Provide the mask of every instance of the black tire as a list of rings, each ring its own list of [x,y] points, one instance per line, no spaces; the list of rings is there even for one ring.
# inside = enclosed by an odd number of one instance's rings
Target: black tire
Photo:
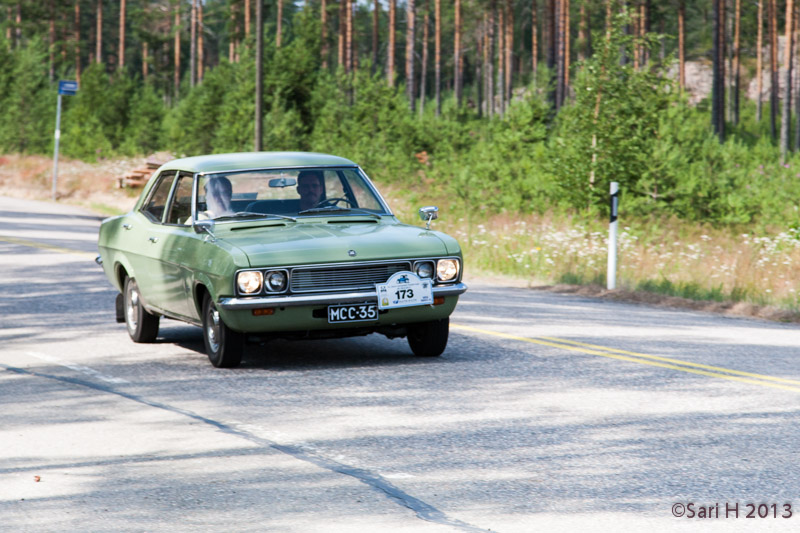
[[[219,368],[232,368],[238,366],[241,362],[244,350],[245,338],[244,334],[234,331],[227,327],[220,317],[216,307],[210,296],[206,293],[203,303],[203,338],[208,358],[213,366]]]
[[[142,303],[138,286],[134,278],[126,278],[124,287],[123,306],[125,321],[129,335],[134,342],[139,343],[150,343],[154,342],[158,334],[159,328],[159,317],[148,312],[144,307]]]
[[[407,337],[410,348],[416,356],[423,357],[435,357],[441,355],[444,351],[447,344],[449,332],[449,318],[442,319],[433,321],[409,326]]]

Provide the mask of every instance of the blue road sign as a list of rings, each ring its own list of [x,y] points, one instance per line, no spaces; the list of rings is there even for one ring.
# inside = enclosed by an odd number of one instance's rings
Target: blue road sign
[[[75,81],[63,80],[59,80],[58,95],[75,95],[78,90],[78,83]]]

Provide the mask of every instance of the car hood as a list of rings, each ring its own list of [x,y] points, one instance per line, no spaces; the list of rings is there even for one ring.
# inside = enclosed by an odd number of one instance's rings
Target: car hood
[[[443,234],[408,225],[366,222],[327,221],[316,223],[292,223],[284,225],[237,225],[226,231],[216,233],[219,238],[240,249],[249,257],[250,267],[337,262],[366,261],[387,259],[441,256],[456,253],[446,243],[450,238]]]

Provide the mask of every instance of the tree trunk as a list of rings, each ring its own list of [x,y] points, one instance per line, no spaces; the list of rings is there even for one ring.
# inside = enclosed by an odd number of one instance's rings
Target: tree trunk
[[[486,86],[487,114],[490,118],[494,115],[495,108],[494,87],[494,66],[493,62],[495,53],[494,42],[495,13],[496,9],[495,0],[491,0],[488,13],[487,34],[487,42],[486,51],[487,55],[486,70],[486,74],[487,82]]]
[[[277,16],[276,39],[276,48],[280,48],[282,39],[282,29],[283,7],[283,0],[277,0]]]
[[[733,104],[733,112],[732,121],[734,125],[738,125],[740,116],[740,33],[741,11],[741,0],[735,0],[734,19],[733,67],[731,73],[733,85],[733,92],[732,96]]]
[[[777,123],[778,93],[779,89],[778,84],[778,63],[777,58],[778,50],[777,27],[777,8],[775,0],[769,0],[769,9],[770,53],[770,76],[771,80],[770,97],[770,131],[773,139],[777,139]]]
[[[202,1],[198,1],[198,11],[197,46],[197,83],[202,83],[204,76],[204,60],[203,15],[203,5]]]
[[[579,18],[578,41],[576,44],[577,50],[577,57],[578,61],[582,61],[589,55],[587,41],[588,29],[588,16],[586,3],[581,1],[579,9]]]
[[[339,8],[338,29],[338,41],[337,46],[338,50],[337,59],[337,63],[339,67],[346,71],[346,54],[347,8],[348,0],[340,0]]]
[[[557,74],[557,39],[556,35],[557,31],[557,16],[559,13],[557,6],[558,0],[547,0],[544,26],[545,30],[546,56],[546,63],[549,70],[550,82],[549,98],[553,107],[558,110],[558,91],[559,78]]]
[[[478,118],[482,118],[483,114],[483,60],[484,38],[485,14],[484,17],[484,23],[476,25],[476,31],[475,35],[476,47],[475,74],[475,81],[477,112]]]
[[[566,101],[569,92],[570,76],[570,68],[571,64],[570,55],[570,0],[561,0],[564,4],[563,8],[564,16],[563,28],[562,36],[564,40],[563,47],[564,51],[563,55],[564,67],[564,93],[562,96],[562,105]]]
[[[321,0],[321,51],[322,69],[325,70],[328,68],[328,55],[329,51],[328,46],[328,37],[327,32],[328,28],[327,17],[327,0]]]
[[[532,52],[532,74],[534,82],[534,86],[536,86],[538,75],[538,58],[539,54],[538,45],[538,4],[537,0],[532,0],[531,32],[532,36],[531,48]]]
[[[15,36],[15,47],[18,48],[22,45],[22,14],[21,1],[17,1],[16,13]]]
[[[234,63],[235,59],[235,47],[236,35],[234,31],[236,22],[235,3],[230,6],[230,21],[229,25],[230,31],[229,37],[228,52],[228,58],[230,63]]]
[[[640,49],[640,65],[643,69],[649,61],[648,50],[647,46],[645,46],[645,38],[648,31],[648,25],[649,27],[648,19],[649,13],[647,0],[643,0],[640,6],[640,32],[639,37],[641,38]]]
[[[415,85],[414,59],[415,39],[415,18],[416,12],[414,0],[407,0],[407,20],[406,43],[406,94],[409,101],[409,107],[411,112],[415,111],[415,93],[414,89]]]
[[[513,69],[513,41],[514,19],[514,9],[513,0],[507,0],[506,9],[507,7],[506,20],[506,35],[505,40],[506,44],[505,57],[505,61],[506,65],[505,70],[506,77],[505,81],[506,97],[505,99],[507,103],[510,103],[512,97]]]
[[[555,6],[556,24],[554,33],[556,52],[556,92],[555,106],[556,110],[560,109],[564,102],[565,86],[564,87],[565,75],[564,42],[564,4],[565,0],[555,0]]]
[[[454,79],[456,103],[457,108],[461,106],[463,82],[462,77],[463,73],[462,52],[462,46],[461,42],[462,38],[461,0],[455,0],[454,11],[455,20],[454,35]]]
[[[244,32],[245,38],[249,37],[251,22],[250,15],[251,13],[250,0],[244,0]],[[264,1],[262,0],[255,0],[258,1]],[[323,5],[325,1],[323,0]],[[201,5],[202,8],[202,2]]]
[[[346,0],[345,4],[346,6],[346,22],[345,29],[346,27],[345,42],[345,70],[347,74],[353,72],[354,60],[353,29],[353,0]]]
[[[420,97],[420,103],[419,112],[421,118],[424,111],[426,87],[428,56],[429,24],[429,6],[426,2],[424,9],[423,26],[423,47],[422,60],[420,74],[420,87],[419,91]]]
[[[147,41],[142,41],[142,69],[143,79],[145,83],[147,82],[149,73],[148,65],[149,59],[149,49]]]
[[[80,0],[75,0],[74,8],[75,12],[74,23],[74,31],[75,47],[74,51],[75,55],[75,70],[76,80],[80,85],[81,77],[81,65],[80,56],[81,52],[80,47]]]
[[[786,0],[785,29],[785,35],[784,64],[783,71],[785,85],[782,109],[781,124],[780,146],[781,152],[781,164],[785,163],[787,155],[789,151],[790,139],[791,101],[792,79],[791,81],[792,65],[793,27],[794,10],[793,5],[793,0]]]
[[[396,0],[389,0],[389,28],[388,45],[387,68],[387,80],[390,87],[394,87],[395,75],[395,49],[396,45],[395,41],[396,21]]]
[[[798,69],[794,69],[795,82],[794,87],[796,92],[794,101],[795,105],[795,125],[794,148],[795,151],[800,151],[800,119],[796,118],[800,116],[800,86],[800,75],[798,75]],[[794,24],[795,44],[794,56],[797,57],[800,55],[800,44],[798,42],[800,35],[800,2],[795,1],[793,3],[795,10],[795,20]]]
[[[197,52],[196,48],[197,20],[197,0],[191,0],[190,25],[190,87],[195,87],[197,77],[196,62]]]
[[[499,97],[499,113],[502,117],[505,111],[506,100],[505,81],[505,63],[504,59],[505,51],[505,2],[500,0],[500,4],[497,8],[497,20],[496,37],[497,41],[496,45],[497,53],[497,57],[496,61],[497,67],[497,76],[495,80],[497,96]]]
[[[256,43],[255,66],[255,95],[254,138],[254,151],[258,152],[263,149],[263,57],[264,42],[263,44],[264,31],[263,0],[256,0]]]
[[[102,0],[97,0],[96,15],[97,19],[96,24],[96,51],[95,49],[96,60],[95,58],[96,63],[102,63],[102,28],[103,8]]]
[[[678,8],[678,30],[679,52],[679,86],[682,93],[685,89],[686,84],[685,67],[685,4],[684,0],[680,0]]]
[[[118,69],[120,70],[124,69],[125,63],[125,37],[126,15],[126,0],[121,0],[120,5],[120,13],[119,36],[118,63]]]
[[[377,71],[379,50],[379,23],[380,5],[379,0],[374,0],[373,7],[373,16],[372,39],[372,63],[371,72],[373,75]]]
[[[713,131],[718,135],[720,142],[724,142],[725,132],[725,118],[724,114],[725,106],[725,90],[724,86],[725,70],[725,0],[714,0],[714,26],[713,59],[712,118]]]
[[[762,94],[763,90],[763,2],[766,0],[760,0],[756,3],[758,8],[757,15],[757,34],[756,57],[757,94],[756,109],[756,119],[758,123],[762,120],[763,96]]]
[[[439,117],[441,113],[441,0],[435,0],[435,86],[435,116]],[[478,84],[480,86],[480,80]]]
[[[48,48],[49,50],[49,81],[52,83],[55,77],[55,43],[56,39],[55,18],[55,0],[49,0],[49,13],[50,11]],[[11,24],[7,28],[7,40],[10,44],[10,38]],[[9,21],[11,18],[11,6],[8,7]]]
[[[179,97],[180,83],[180,60],[181,56],[180,45],[180,4],[176,4],[174,16],[174,95],[176,102]]]

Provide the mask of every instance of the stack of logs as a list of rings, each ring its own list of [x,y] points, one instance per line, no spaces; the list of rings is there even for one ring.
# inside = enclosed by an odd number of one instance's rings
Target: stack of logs
[[[169,154],[158,153],[151,156],[146,160],[145,165],[130,171],[121,176],[116,177],[116,184],[117,188],[122,188],[126,187],[135,188],[143,186],[148,180],[154,171],[173,157]]]

